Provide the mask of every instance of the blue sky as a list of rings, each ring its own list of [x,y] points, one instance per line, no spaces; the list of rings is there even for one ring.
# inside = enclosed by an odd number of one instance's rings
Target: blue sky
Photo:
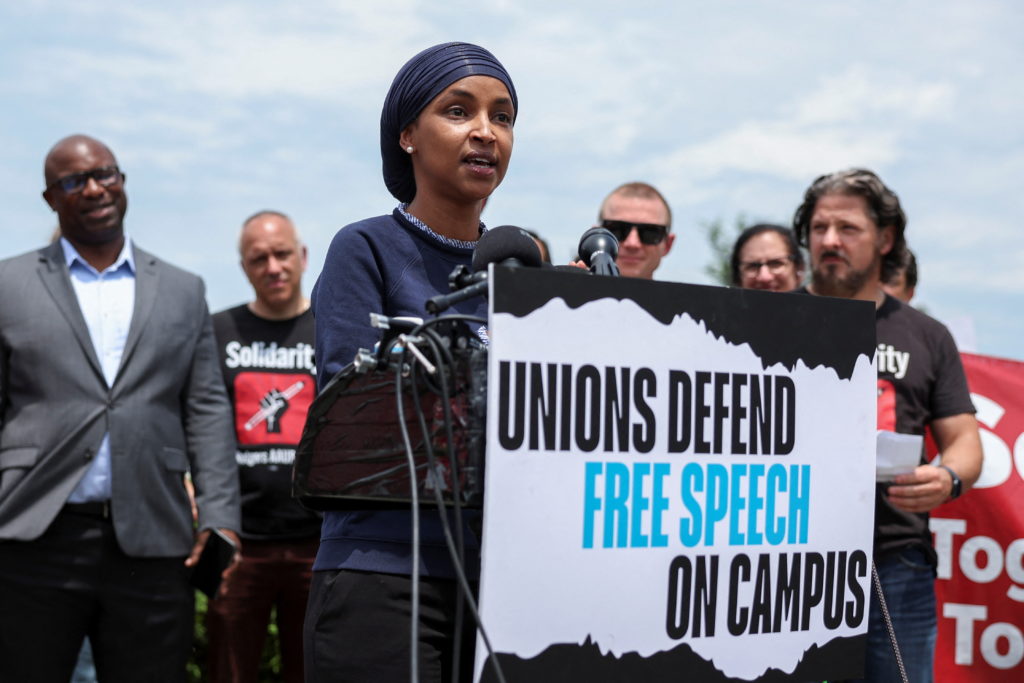
[[[139,244],[205,278],[212,310],[250,297],[234,253],[240,220],[260,208],[291,213],[311,251],[306,289],[312,286],[332,235],[346,223],[393,209],[380,176],[378,124],[382,98],[400,64],[423,47],[453,39],[480,43],[496,54],[513,76],[521,100],[512,165],[483,217],[490,225],[513,224],[536,229],[550,239],[556,260],[567,260],[607,191],[625,180],[647,179],[666,193],[675,214],[676,245],[656,275],[662,279],[706,284],[703,268],[711,257],[700,225],[719,218],[731,224],[737,216],[788,223],[809,182],[821,173],[857,165],[873,168],[899,193],[909,218],[908,239],[919,258],[921,280],[916,301],[942,319],[973,319],[979,352],[1024,359],[1024,239],[1018,225],[1024,214],[1024,6],[1016,2],[610,2],[353,2],[80,3],[59,1],[5,3],[0,10],[0,194],[5,257],[45,243],[56,221],[41,198],[43,156],[56,139],[77,131],[97,136],[111,146],[128,175],[128,229]]]

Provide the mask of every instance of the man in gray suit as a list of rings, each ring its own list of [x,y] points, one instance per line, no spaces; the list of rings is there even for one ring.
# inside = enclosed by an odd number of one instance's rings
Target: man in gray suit
[[[77,135],[60,140],[46,157],[44,198],[58,216],[62,238],[48,247],[0,263],[0,680],[67,683],[84,636],[90,637],[100,682],[182,681],[192,633],[193,594],[187,576],[214,528],[237,540],[239,498],[231,415],[224,390],[201,280],[138,249],[124,233],[124,178],[110,149],[93,138]],[[198,509],[198,533],[194,530],[184,476],[191,472]]]

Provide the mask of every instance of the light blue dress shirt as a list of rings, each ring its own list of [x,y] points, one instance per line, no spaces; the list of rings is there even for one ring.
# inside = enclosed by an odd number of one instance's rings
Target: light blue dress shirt
[[[132,317],[135,297],[135,267],[130,239],[126,236],[123,248],[115,262],[101,273],[84,260],[70,243],[62,237],[60,242],[75,293],[108,387],[112,386],[120,365]],[[109,433],[106,433],[90,465],[68,499],[69,503],[108,501],[111,497],[111,455]]]

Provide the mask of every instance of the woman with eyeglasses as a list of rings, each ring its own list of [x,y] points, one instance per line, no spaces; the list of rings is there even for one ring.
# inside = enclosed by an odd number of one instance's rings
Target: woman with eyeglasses
[[[791,229],[777,225],[759,224],[746,228],[738,237],[733,249],[731,260],[732,286],[773,291],[792,291],[801,285],[806,263]]]
[[[475,246],[485,228],[479,219],[485,201],[502,181],[511,156],[518,101],[510,76],[493,55],[479,46],[450,42],[424,50],[406,63],[395,77],[382,108],[380,142],[385,184],[400,204],[390,213],[347,225],[334,237],[311,299],[316,321],[316,355],[321,388],[363,348],[371,348],[381,334],[369,324],[369,313],[427,318],[424,301],[448,290],[448,276],[456,265],[470,264]],[[410,680],[409,626],[412,584],[412,517],[409,511],[326,511],[306,618],[305,658],[307,682]],[[457,635],[453,622],[457,588],[438,513],[424,505],[420,525],[420,606],[418,664],[420,681],[450,681],[452,650],[457,638],[461,644],[460,678],[471,679],[474,630],[468,625]],[[479,576],[478,511],[466,511],[466,569],[471,581]],[[479,298],[454,305],[456,312],[486,316],[486,303]]]

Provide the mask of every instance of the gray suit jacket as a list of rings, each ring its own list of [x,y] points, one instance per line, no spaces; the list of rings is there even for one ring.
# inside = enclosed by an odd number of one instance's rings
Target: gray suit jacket
[[[186,556],[194,542],[190,506],[182,476],[190,470],[195,485],[200,528],[239,529],[239,494],[232,418],[220,372],[202,280],[135,248],[136,277],[134,309],[120,367],[112,387],[108,388],[74,291],[59,242],[45,248],[0,262],[0,540],[35,540],[48,528],[89,465],[106,432],[110,433],[112,476],[112,517],[116,536],[123,550],[132,557]]]

